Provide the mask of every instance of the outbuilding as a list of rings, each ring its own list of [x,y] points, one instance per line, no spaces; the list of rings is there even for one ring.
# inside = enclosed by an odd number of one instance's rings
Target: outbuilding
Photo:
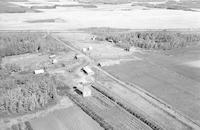
[[[74,58],[77,59],[83,58],[85,56],[81,54],[76,54]]]
[[[38,70],[34,70],[34,74],[39,74],[44,73],[44,69],[40,69]]]
[[[88,75],[94,75],[94,73],[90,67],[88,66],[86,66],[82,68],[83,72]]]
[[[82,48],[82,52],[84,52],[84,54],[87,50],[87,48]]]
[[[49,57],[50,59],[55,58],[56,55],[50,55]]]
[[[89,52],[90,51],[94,49],[92,48],[94,47],[90,46],[87,48]]]
[[[80,94],[84,97],[90,97],[92,94],[92,92],[90,88],[88,87],[90,86],[81,85],[83,84],[78,84],[75,89],[75,91],[78,91],[76,92]]]
[[[98,63],[97,65],[101,67],[107,66],[111,66],[116,64],[120,64],[120,60],[112,60],[108,61],[103,61]]]
[[[52,59],[52,64],[56,64],[58,62],[57,59]]]

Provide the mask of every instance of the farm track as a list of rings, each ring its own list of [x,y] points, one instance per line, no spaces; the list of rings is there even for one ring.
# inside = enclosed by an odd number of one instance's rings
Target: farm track
[[[134,84],[128,85],[128,84],[121,81],[110,74],[104,70],[96,66],[96,64],[91,58],[86,55],[87,58],[94,67],[105,74],[109,77],[125,87],[131,91],[133,91],[137,93],[147,100],[147,101],[152,103],[155,107],[157,107],[165,112],[170,116],[180,121],[184,125],[188,126],[188,128],[195,129],[199,129],[200,127],[192,121],[191,120],[186,118],[180,114],[174,111],[166,104],[162,102],[158,99],[147,92],[143,91],[140,87]],[[133,115],[137,118],[142,122],[146,124],[150,127],[155,130],[159,129],[163,129],[156,124],[151,121],[146,119],[144,121],[142,118],[142,120],[133,113],[131,114]],[[55,39],[72,50],[78,53],[85,54],[81,52],[81,51],[74,47],[68,44],[64,41],[61,40],[54,36],[51,36]],[[121,107],[122,110],[123,108],[126,112],[131,113],[126,109],[124,108],[122,103],[118,103],[118,107]],[[98,91],[109,99],[111,99],[106,94],[100,91],[96,88],[97,92]],[[131,87],[129,86],[135,86],[133,87],[129,88]],[[111,101],[115,102],[114,100]]]

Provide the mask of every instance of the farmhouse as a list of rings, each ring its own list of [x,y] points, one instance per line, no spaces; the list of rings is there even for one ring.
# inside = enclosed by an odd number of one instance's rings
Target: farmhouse
[[[83,72],[88,75],[94,75],[94,73],[89,66],[86,66],[82,68]]]

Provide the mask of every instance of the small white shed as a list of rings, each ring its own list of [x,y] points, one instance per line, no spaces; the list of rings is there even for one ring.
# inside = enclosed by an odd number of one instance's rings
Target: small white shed
[[[34,70],[34,74],[39,74],[44,73],[44,69],[40,69],[38,70]]]
[[[49,58],[51,59],[55,57],[57,55],[50,55]]]
[[[87,48],[82,48],[82,52],[84,52],[84,54],[87,50]]]
[[[94,47],[90,46],[87,48],[89,52],[90,51],[94,49],[92,48]]]
[[[52,64],[56,64],[58,62],[57,59],[52,59]]]

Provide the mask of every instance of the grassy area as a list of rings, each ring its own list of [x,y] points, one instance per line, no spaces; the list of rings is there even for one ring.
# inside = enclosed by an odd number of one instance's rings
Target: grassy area
[[[33,10],[26,7],[16,5],[11,3],[5,2],[0,1],[0,7],[1,5],[0,12],[1,13],[18,13],[33,12],[38,12],[40,11]]]
[[[170,31],[140,31],[134,32],[121,30],[117,29],[103,28],[97,29],[99,28],[94,28],[88,31],[92,32],[94,35],[98,35],[97,36],[96,40],[103,40],[107,41],[112,42],[117,46],[118,46],[127,50],[129,50],[131,46],[133,46],[146,49],[152,49],[169,50],[175,48],[179,48],[196,45],[199,44],[200,40],[200,36],[199,34],[185,33]]]

